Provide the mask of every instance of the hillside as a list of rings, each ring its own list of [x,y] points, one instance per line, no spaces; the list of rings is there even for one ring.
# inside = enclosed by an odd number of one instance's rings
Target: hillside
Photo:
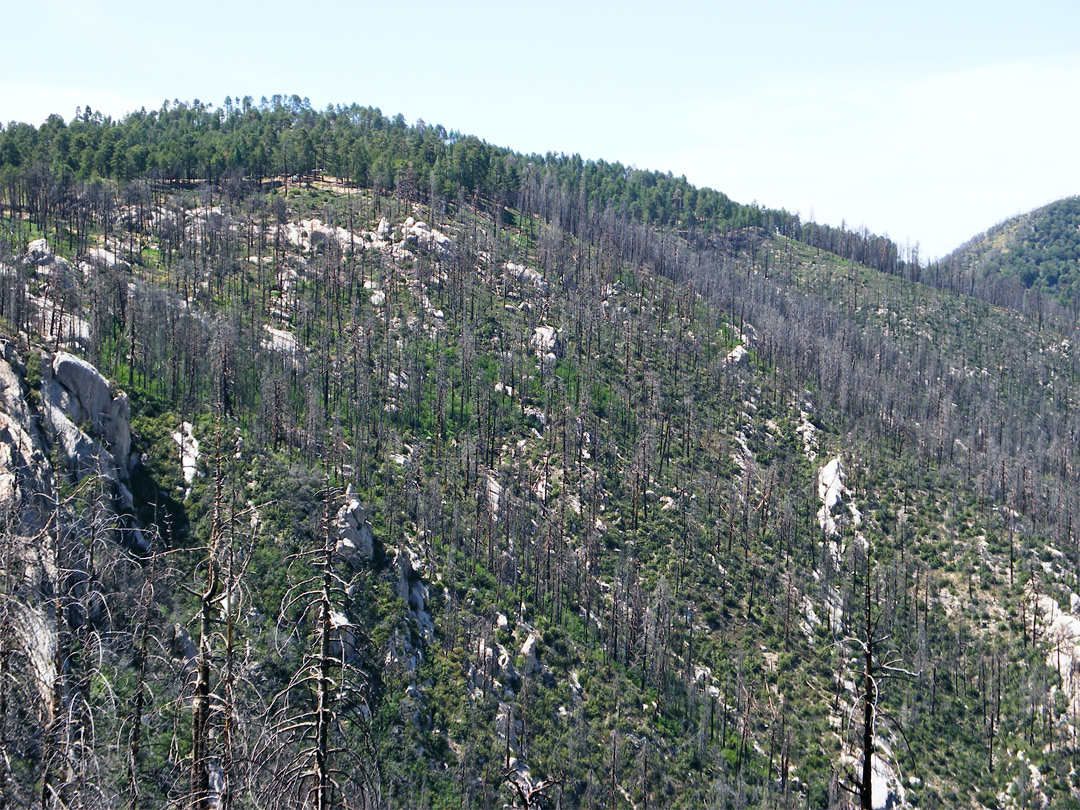
[[[591,180],[596,164],[501,154],[522,172],[514,183],[468,186],[390,144],[423,143],[432,128],[398,125],[380,156],[403,184],[333,173],[318,150],[303,172],[237,164],[215,174],[165,172],[137,161],[119,174],[52,161],[60,142],[101,145],[135,124],[91,120],[2,132],[0,235],[0,497],[7,519],[0,556],[0,776],[5,806],[18,807],[884,807],[1073,807],[1080,795],[1076,768],[1080,610],[1078,340],[1074,322],[919,283],[883,239],[798,223],[731,203],[732,216],[687,217],[685,180],[656,190],[657,222],[621,201],[644,176],[615,191]],[[224,139],[285,112],[245,109],[174,139],[211,160]],[[331,138],[301,107],[288,113],[288,139],[315,144]],[[436,152],[469,140],[438,132]],[[125,150],[157,143],[152,125]],[[153,121],[204,118],[173,109]]]
[[[941,262],[963,277],[984,278],[998,276],[1014,280],[1027,289],[1035,289],[1059,298],[1064,303],[1075,306],[1080,294],[1080,197],[1069,197],[1005,221],[967,242]]]

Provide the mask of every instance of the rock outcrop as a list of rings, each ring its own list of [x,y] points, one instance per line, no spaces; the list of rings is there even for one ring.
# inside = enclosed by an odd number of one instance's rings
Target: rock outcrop
[[[418,556],[407,546],[395,550],[393,565],[399,574],[395,589],[396,593],[406,604],[412,617],[416,621],[424,644],[434,641],[434,624],[428,608],[429,590],[422,576],[424,566]]]
[[[88,590],[89,572],[94,564],[84,536],[76,530],[62,528],[74,526],[82,503],[62,497],[57,488],[47,450],[52,443],[62,463],[79,478],[95,469],[117,485],[106,499],[105,510],[116,493],[130,509],[130,496],[119,479],[127,474],[126,464],[118,468],[111,453],[100,442],[108,445],[126,461],[131,446],[127,402],[121,393],[117,395],[92,365],[65,353],[31,356],[35,371],[30,376],[10,343],[0,343],[0,524],[9,550],[0,559],[0,575],[7,584],[9,619],[14,632],[18,677],[36,697],[47,722],[54,720],[54,692],[58,677],[58,604],[68,627],[107,626],[110,620],[101,595]],[[101,515],[93,505],[87,520]],[[36,362],[42,363],[38,392]],[[93,432],[97,440],[83,431],[73,420]],[[58,511],[66,513],[59,521],[54,520]]]
[[[536,327],[530,340],[530,346],[534,349],[537,356],[552,363],[563,354],[563,347],[558,332],[552,325],[541,325]]]
[[[518,264],[511,262],[506,262],[504,266],[508,273],[513,277],[525,283],[533,286],[539,293],[544,294],[548,292],[549,288],[548,284],[541,273],[534,269]]]
[[[520,651],[525,660],[524,672],[527,676],[541,672],[542,667],[538,655],[538,643],[541,639],[539,632],[534,629],[530,631]]]
[[[818,513],[819,524],[826,535],[832,537],[839,536],[841,531],[841,523],[844,519],[837,508],[842,504],[847,502],[851,525],[858,526],[861,522],[861,514],[851,499],[852,493],[844,484],[846,476],[839,457],[835,457],[818,471],[818,494],[822,505]]]
[[[199,440],[194,436],[194,427],[189,421],[185,421],[180,424],[180,429],[172,434],[173,441],[178,445],[182,475],[186,484],[191,485],[195,480],[198,474],[198,464],[201,456]]]
[[[66,276],[72,273],[74,269],[70,263],[62,257],[56,255],[49,246],[46,239],[42,238],[30,242],[24,259],[27,263],[35,268],[38,275],[62,274]]]
[[[422,221],[417,221],[409,216],[402,226],[402,234],[404,241],[408,244],[421,246],[442,255],[448,255],[452,249],[452,243],[449,237]]]
[[[37,278],[37,283],[27,290],[28,299],[38,312],[37,327],[40,335],[54,345],[83,347],[88,343],[90,336],[89,324],[78,312],[77,274],[70,262],[54,253],[45,239],[38,239],[30,243],[23,260]]]
[[[336,243],[345,253],[356,249],[363,250],[370,246],[371,235],[352,232],[344,228],[324,223],[319,219],[313,218],[287,223],[284,227],[284,234],[288,241],[305,251],[309,251],[332,242]]]
[[[92,364],[65,352],[59,352],[48,362],[43,362],[42,401],[46,428],[59,449],[60,457],[70,472],[79,480],[91,474],[97,474],[118,483],[127,480],[130,460],[130,408],[125,394],[116,391]]]
[[[356,566],[371,562],[374,554],[374,534],[366,510],[354,495],[351,486],[346,490],[346,504],[337,512],[336,523],[338,540],[336,549],[337,553]]]
[[[0,518],[11,521],[12,528],[23,534],[33,534],[45,525],[47,508],[42,499],[52,489],[50,464],[43,450],[43,442],[24,395],[20,379],[13,366],[17,361],[9,344],[4,344],[0,350]]]
[[[744,366],[748,364],[749,358],[749,354],[743,345],[738,345],[728,353],[725,359],[725,363],[729,365]]]

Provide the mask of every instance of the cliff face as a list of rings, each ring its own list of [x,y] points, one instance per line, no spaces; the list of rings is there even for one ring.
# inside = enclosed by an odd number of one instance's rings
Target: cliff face
[[[130,411],[126,395],[121,392],[114,392],[109,383],[92,364],[65,352],[58,352],[52,358],[43,360],[42,400],[44,421],[50,442],[55,445],[65,469],[79,481],[89,475],[99,475],[116,487],[124,507],[129,510],[133,507],[131,496],[123,482],[129,478],[130,457]]]
[[[23,366],[9,343],[4,343],[0,360],[0,509],[19,534],[32,534],[42,529],[47,511],[46,496],[53,491],[50,465],[47,459],[44,440],[26,396]]]
[[[126,396],[116,393],[94,366],[67,353],[33,355],[28,365],[9,342],[0,347],[0,509],[6,528],[0,554],[0,570],[12,599],[3,600],[2,619],[14,632],[4,640],[16,680],[29,692],[45,726],[55,721],[62,705],[72,700],[80,687],[64,683],[70,668],[66,637],[93,628],[103,630],[111,623],[93,585],[102,561],[88,528],[117,550],[121,531],[130,526],[131,495],[127,488],[130,429]]]
[[[17,598],[5,601],[4,607],[13,627],[19,662],[23,664],[26,683],[31,684],[48,720],[53,718],[53,684],[57,681],[55,613],[49,603],[49,595],[55,592],[58,573],[55,558],[49,547],[46,529],[49,522],[50,504],[55,498],[51,466],[47,458],[44,439],[37,426],[36,415],[27,401],[21,363],[9,344],[4,344],[0,367],[0,507],[8,530],[0,564],[10,592]]]
[[[69,261],[55,254],[45,238],[31,242],[22,261],[31,271],[27,278],[26,295],[34,315],[25,324],[37,334],[23,337],[57,346],[55,353],[34,350],[25,357],[19,357],[11,343],[4,343],[0,360],[0,510],[17,513],[21,531],[27,535],[43,530],[50,505],[56,502],[50,457],[61,466],[58,471],[76,483],[93,474],[104,479],[125,510],[132,509],[132,498],[126,486],[131,466],[130,410],[126,395],[115,389],[92,364],[58,347],[83,346],[90,333],[86,322],[70,302],[80,274]],[[94,267],[83,261],[78,269],[84,276],[92,273]]]

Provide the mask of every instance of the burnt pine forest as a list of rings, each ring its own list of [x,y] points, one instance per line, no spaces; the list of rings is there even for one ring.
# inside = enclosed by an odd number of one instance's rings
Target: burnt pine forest
[[[736,201],[672,175],[560,154],[529,155],[359,105],[315,110],[302,98],[278,97],[171,104],[114,120],[93,112],[0,128],[0,808],[230,809],[343,808],[1068,808],[1080,803],[1080,301],[1077,283],[1079,201],[1065,200],[991,229],[939,263],[870,233]]]

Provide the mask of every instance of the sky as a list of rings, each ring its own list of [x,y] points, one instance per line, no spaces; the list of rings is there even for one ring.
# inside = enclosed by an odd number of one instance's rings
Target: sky
[[[734,199],[798,212],[804,219],[884,233],[926,259],[938,257],[1004,219],[1080,191],[1080,2],[907,0],[890,2],[742,0],[738,2],[467,2],[259,2],[196,0],[168,4],[129,0],[40,0],[6,5],[0,39],[0,121],[42,122],[53,112],[69,120],[82,105],[115,117],[177,99],[221,105],[225,97],[299,95],[318,108],[353,102],[445,127],[523,152],[560,152],[684,175],[695,185],[716,187]]]

